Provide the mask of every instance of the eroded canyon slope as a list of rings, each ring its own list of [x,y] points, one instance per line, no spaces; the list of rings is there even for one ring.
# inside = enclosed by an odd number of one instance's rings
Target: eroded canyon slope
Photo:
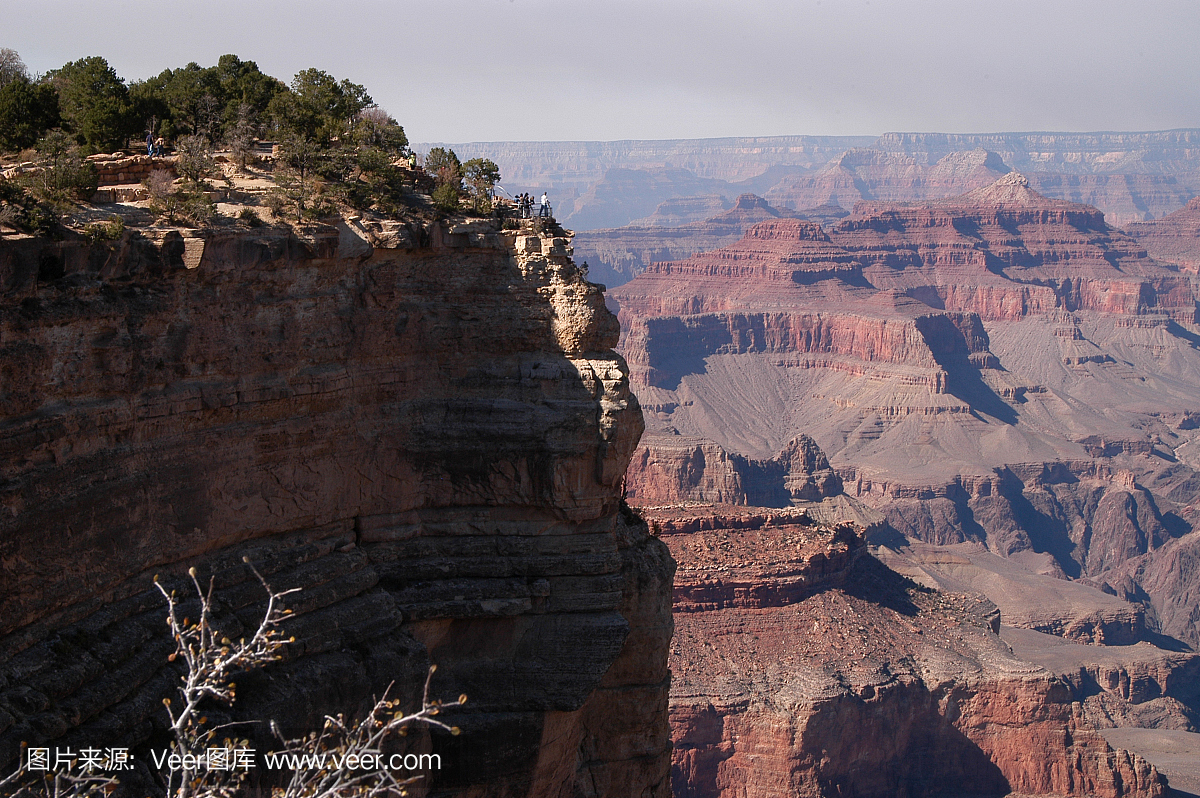
[[[1013,170],[997,153],[983,149],[949,153],[935,160],[927,153],[908,154],[875,148],[852,149],[820,169],[759,176],[755,179],[764,198],[744,194],[734,203],[716,194],[667,199],[650,215],[616,228],[583,231],[577,238],[577,252],[590,263],[597,280],[614,287],[627,282],[655,261],[684,259],[694,254],[733,244],[750,225],[771,215],[809,219],[831,229],[859,202],[895,202],[942,199],[985,187]],[[1195,191],[1171,173],[1102,174],[1040,171],[1026,175],[1030,187],[1044,196],[1097,206],[1105,210],[1107,222],[1114,225],[1130,224],[1126,232],[1144,242],[1154,256],[1173,263],[1181,259],[1194,272],[1197,257],[1195,208],[1183,208]],[[697,187],[680,183],[677,191],[691,190]],[[758,207],[758,220],[748,211]]]
[[[1014,654],[1000,635],[996,607],[974,595],[921,588],[870,556],[856,526],[819,524],[806,509],[769,510],[694,505],[645,511],[679,563],[675,587],[676,635],[671,648],[671,709],[674,795],[695,798],[744,796],[1029,795],[1152,796],[1165,794],[1161,777],[1142,757],[1109,746],[1080,703],[1090,688]],[[1099,691],[1113,708],[1127,706],[1116,687]]]
[[[428,663],[438,663],[432,697],[471,696],[454,718],[463,735],[424,735],[420,744],[442,755],[444,765],[418,787],[434,795],[668,795],[667,651],[670,633],[671,557],[634,516],[619,512],[621,480],[643,424],[617,344],[618,323],[570,259],[569,239],[522,230],[500,233],[491,222],[363,222],[356,220],[301,228],[128,229],[112,244],[13,236],[0,240],[0,407],[0,501],[0,764],[8,771],[21,745],[164,747],[163,699],[173,693],[181,664],[169,665],[163,601],[150,582],[156,574],[172,585],[191,566],[215,576],[222,628],[234,635],[260,618],[263,595],[240,561],[249,556],[277,589],[299,588],[285,661],[242,683],[233,718],[277,721],[290,734],[318,727],[323,713],[361,711],[394,680],[406,704],[418,699]],[[128,784],[146,783],[145,756]],[[270,744],[265,724],[252,733],[262,749]]]
[[[1193,647],[1200,645],[1200,617],[1196,616],[1200,458],[1194,453],[1200,391],[1200,330],[1192,275],[1149,256],[1138,241],[1110,227],[1095,208],[1042,197],[1016,172],[955,198],[917,203],[861,203],[852,216],[826,229],[803,220],[781,219],[753,225],[740,243],[680,261],[659,263],[609,295],[620,307],[622,342],[649,429],[630,471],[629,494],[642,504],[699,501],[790,503],[798,471],[788,451],[803,434],[815,442],[850,498],[881,513],[891,528],[910,541],[981,548],[1047,584],[1068,580],[1086,594],[1057,629],[1031,620],[1031,627],[1114,644],[1163,635]],[[1035,599],[1028,588],[1016,589],[1010,577],[1006,595]]]

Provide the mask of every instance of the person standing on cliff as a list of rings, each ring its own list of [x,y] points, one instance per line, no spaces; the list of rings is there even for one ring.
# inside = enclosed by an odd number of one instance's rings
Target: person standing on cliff
[[[540,217],[550,217],[550,207],[547,192],[542,193],[539,214]]]

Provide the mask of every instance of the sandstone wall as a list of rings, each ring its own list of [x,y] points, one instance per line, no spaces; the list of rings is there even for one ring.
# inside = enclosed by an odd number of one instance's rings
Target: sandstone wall
[[[152,575],[171,581],[191,565],[217,576],[223,614],[251,626],[262,598],[238,562],[244,553],[260,565],[277,588],[300,587],[295,647],[234,710],[299,732],[328,711],[353,711],[395,679],[410,700],[428,662],[438,662],[435,696],[470,695],[460,737],[425,739],[448,763],[428,781],[433,794],[561,795],[603,778],[634,795],[666,796],[665,664],[671,560],[660,544],[617,520],[621,478],[643,426],[622,359],[613,353],[618,328],[597,287],[586,282],[569,258],[568,240],[495,232],[487,225],[413,224],[246,231],[132,231],[110,246],[9,238],[0,247],[1,470],[0,577],[0,763],[9,766],[21,741],[146,746],[161,738],[164,716],[159,701],[175,681]]]
[[[126,156],[118,154],[91,156],[88,160],[96,171],[99,186],[132,184],[139,183],[147,178],[154,170],[164,170],[174,174],[175,156],[152,158],[140,155]]]

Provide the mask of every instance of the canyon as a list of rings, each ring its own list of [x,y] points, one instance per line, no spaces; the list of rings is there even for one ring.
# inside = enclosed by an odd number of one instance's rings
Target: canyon
[[[1058,728],[1131,730],[1168,729],[1195,737],[1200,707],[1193,689],[1200,639],[1197,511],[1195,442],[1200,349],[1195,273],[1171,253],[1187,244],[1190,207],[1127,234],[1110,226],[1097,208],[1041,196],[1023,174],[1011,172],[956,197],[910,202],[859,202],[850,216],[823,224],[782,215],[750,225],[741,240],[713,251],[653,264],[608,295],[622,322],[621,345],[648,424],[627,476],[628,500],[653,519],[705,512],[759,515],[801,510],[821,525],[855,522],[886,571],[945,596],[985,597],[1003,625],[987,649],[955,639],[971,667],[946,680],[993,692],[961,723],[984,730],[1001,694],[1024,711],[1058,702]],[[887,745],[843,748],[803,732],[821,716],[749,697],[804,689],[805,701],[817,701],[822,678],[850,692],[894,680],[918,688],[899,701],[912,713],[937,694],[919,668],[900,672],[868,633],[856,642],[878,681],[854,678],[852,662],[837,668],[835,652],[794,636],[798,621],[768,620],[760,607],[733,600],[704,605],[703,623],[680,609],[696,569],[735,592],[763,545],[729,523],[722,544],[696,550],[678,520],[658,523],[679,564],[672,700],[677,795],[753,794],[739,753],[775,751],[771,779],[822,778],[818,765],[880,754]],[[856,614],[862,627],[901,634],[882,600],[845,604],[836,591],[819,590],[776,601],[806,623]],[[960,749],[993,764],[996,790],[1065,791],[1010,770],[1027,740],[1006,753],[977,746]],[[836,768],[816,790],[872,790]],[[717,646],[718,674],[706,676],[699,655]],[[901,765],[875,762],[868,769],[910,779]],[[959,614],[954,628],[982,628],[984,620]],[[927,730],[967,709],[930,714]],[[794,746],[762,737],[784,727]],[[795,646],[816,645],[810,660],[796,660]],[[889,754],[900,764],[915,750],[901,745]],[[697,744],[683,760],[680,736]],[[912,741],[917,751],[949,742]]]
[[[170,663],[164,601],[151,580],[185,591],[188,568],[215,580],[220,628],[233,637],[255,627],[267,597],[241,560],[252,561],[276,590],[297,588],[283,661],[240,680],[240,698],[222,719],[256,722],[249,733],[260,750],[272,745],[267,719],[292,736],[318,727],[325,713],[362,711],[389,686],[408,708],[419,701],[427,667],[436,663],[431,698],[471,697],[450,719],[462,735],[416,730],[418,749],[438,753],[445,764],[416,787],[427,795],[669,795],[670,751],[667,704],[672,558],[635,515],[621,509],[621,480],[644,423],[616,345],[618,324],[570,258],[569,237],[525,229],[503,231],[490,220],[416,218],[404,221],[357,218],[302,226],[127,227],[114,242],[6,234],[0,241],[0,374],[2,501],[0,532],[0,765],[11,770],[22,745],[129,747],[137,769],[120,775],[128,795],[154,790],[146,750],[165,747],[164,699],[174,694],[182,662]]]
[[[1193,273],[1200,272],[1200,198],[1192,198],[1185,207],[1153,221],[1130,224],[1125,231],[1141,243],[1154,258],[1178,265],[1181,269]]]
[[[405,220],[349,217],[318,224],[193,229],[132,224],[114,241],[6,235],[0,241],[0,458],[4,471],[0,538],[0,764],[15,763],[20,744],[162,746],[167,698],[178,678],[153,577],[184,590],[189,567],[215,581],[222,629],[252,629],[265,597],[241,561],[248,557],[277,589],[299,588],[285,660],[247,678],[222,722],[270,718],[289,734],[312,729],[326,712],[361,711],[392,682],[404,701],[416,702],[429,664],[435,696],[471,696],[453,718],[461,736],[421,730],[410,744],[446,762],[417,788],[422,795],[722,796],[927,794],[954,791],[969,779],[974,793],[1155,798],[1191,786],[1185,769],[1151,745],[1186,751],[1200,719],[1196,499],[1200,330],[1188,207],[1122,233],[1094,207],[1047,197],[989,152],[940,155],[944,177],[919,203],[879,199],[790,210],[756,194],[664,199],[618,247],[644,248],[607,299],[580,251],[605,240],[541,224],[414,216]],[[153,789],[144,757],[126,780],[129,791]]]

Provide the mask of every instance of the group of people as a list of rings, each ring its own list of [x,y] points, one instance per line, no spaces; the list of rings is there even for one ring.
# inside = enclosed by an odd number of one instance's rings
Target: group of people
[[[533,200],[532,196],[528,193],[524,192],[515,197],[516,202],[521,218],[528,218],[532,217]],[[540,202],[538,217],[549,217],[552,215],[547,193],[543,192]]]
[[[152,133],[148,133],[146,139],[147,155],[150,157],[163,157],[165,154],[165,140],[161,137],[155,138]]]

